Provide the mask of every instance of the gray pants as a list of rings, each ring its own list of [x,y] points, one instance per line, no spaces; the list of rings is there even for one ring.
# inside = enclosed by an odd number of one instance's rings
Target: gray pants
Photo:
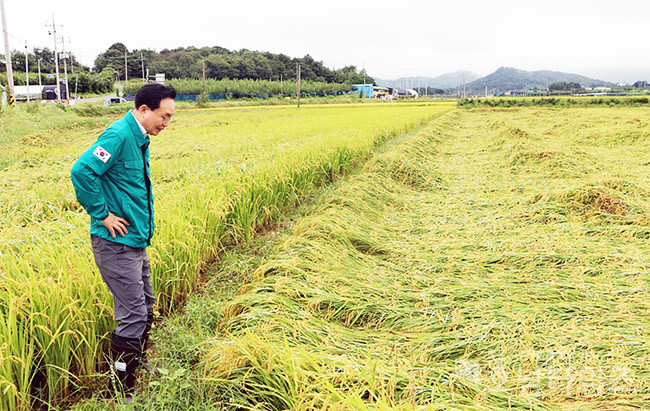
[[[103,278],[114,298],[114,306],[115,320],[119,322],[115,330],[115,334],[124,338],[141,338],[147,323],[147,312],[152,309],[155,300],[151,283],[149,263],[145,248],[135,248],[108,240],[92,235],[91,239],[95,261]]]

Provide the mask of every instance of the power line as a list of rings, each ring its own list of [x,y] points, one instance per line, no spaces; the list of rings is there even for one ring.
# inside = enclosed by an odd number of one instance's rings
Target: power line
[[[15,35],[22,39],[21,42],[26,39],[30,40],[31,44],[45,43],[45,38],[43,35],[38,41],[34,35],[36,33],[41,33],[40,30],[35,30],[35,28],[40,27],[47,19],[43,12],[44,8],[40,7],[34,7],[29,10],[26,9],[24,2],[18,1],[13,1],[12,12],[13,12],[12,21],[18,24],[12,30]],[[40,18],[34,17],[37,12]],[[39,18],[41,22],[36,22]]]
[[[24,42],[28,40],[24,37],[20,38],[15,36],[15,35],[10,32],[8,32],[8,36],[12,38],[14,40],[19,43],[23,43]],[[14,49],[17,51],[18,51],[18,49]]]
[[[7,34],[15,40],[18,41],[20,41],[20,39],[19,39],[12,34],[11,32],[7,31]]]
[[[21,17],[24,19],[30,20],[30,21],[34,26],[38,26],[43,23],[37,23],[32,17],[36,10],[40,12],[40,9],[36,8],[32,11],[28,10],[25,9],[24,6],[23,2],[15,2],[17,8],[18,7],[22,13]],[[45,17],[45,15],[42,16]]]

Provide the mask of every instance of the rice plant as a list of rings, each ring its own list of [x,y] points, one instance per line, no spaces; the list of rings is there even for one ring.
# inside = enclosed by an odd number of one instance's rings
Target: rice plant
[[[157,231],[149,252],[159,312],[169,312],[189,294],[201,276],[202,269],[227,245],[247,241],[285,209],[297,203],[306,192],[343,174],[368,157],[376,145],[389,138],[420,125],[452,107],[448,104],[422,105],[392,105],[320,107],[305,106],[298,110],[292,107],[179,110],[171,127],[151,144]],[[95,268],[88,237],[88,217],[75,199],[68,172],[75,160],[97,137],[114,116],[85,118],[76,113],[68,127],[53,121],[57,128],[44,127],[2,146],[0,180],[3,188],[0,194],[0,223],[4,228],[0,237],[0,276],[3,280],[0,290],[0,393],[0,408],[10,410],[42,406],[56,406],[99,370],[108,332],[113,328],[111,297]]]
[[[647,109],[574,109],[566,110],[547,109],[471,110],[446,114],[411,140],[369,161],[361,174],[352,177],[326,198],[316,212],[298,221],[292,234],[257,269],[231,300],[218,303],[214,336],[201,344],[201,379],[217,404],[238,409],[543,409],[644,408],[650,398],[650,353],[647,342],[650,325],[648,218],[649,200],[647,169],[650,139],[631,137],[640,123],[647,131],[650,114]]]

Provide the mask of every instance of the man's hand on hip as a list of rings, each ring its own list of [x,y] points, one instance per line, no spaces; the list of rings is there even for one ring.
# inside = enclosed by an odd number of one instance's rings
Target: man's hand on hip
[[[116,238],[116,230],[123,238],[128,232],[126,226],[130,225],[126,219],[117,216],[110,212],[109,214],[102,222],[106,227],[109,231],[113,238]]]

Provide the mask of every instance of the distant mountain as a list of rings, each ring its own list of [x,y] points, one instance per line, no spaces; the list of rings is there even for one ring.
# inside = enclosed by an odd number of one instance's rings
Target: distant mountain
[[[390,80],[375,78],[376,84],[383,87],[404,88],[408,83],[408,88],[417,88],[419,86],[423,88],[428,85],[429,88],[450,89],[456,89],[459,85],[461,88],[464,81],[467,84],[481,77],[479,75],[469,71],[456,71],[454,72],[442,74],[436,77],[424,77],[420,76],[414,77],[403,77],[398,79]]]
[[[493,73],[467,84],[466,89],[468,93],[484,93],[486,86],[489,91],[503,92],[516,90],[547,89],[549,84],[556,82],[574,82],[578,83],[582,86],[609,86],[613,85],[612,83],[575,74],[544,70],[538,71],[527,71],[506,67],[501,67]]]
[[[457,72],[446,73],[436,77],[433,79],[433,87],[429,81],[430,87],[445,89],[455,89],[455,88],[463,85],[463,81],[466,84],[471,82],[481,77],[480,75],[473,72],[467,71],[455,71]]]

